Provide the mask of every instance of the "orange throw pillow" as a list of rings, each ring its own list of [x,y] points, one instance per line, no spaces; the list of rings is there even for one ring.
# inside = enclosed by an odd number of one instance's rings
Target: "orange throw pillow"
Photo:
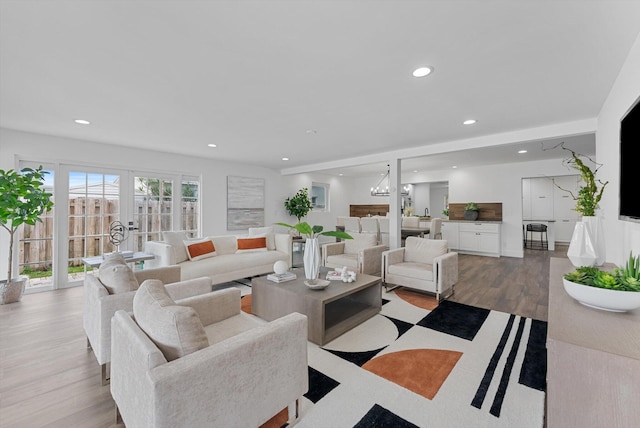
[[[215,256],[216,254],[214,243],[211,239],[208,239],[200,241],[184,241],[189,259],[193,261]]]
[[[237,252],[267,251],[266,237],[257,237],[253,238],[237,238],[237,247],[238,248]]]

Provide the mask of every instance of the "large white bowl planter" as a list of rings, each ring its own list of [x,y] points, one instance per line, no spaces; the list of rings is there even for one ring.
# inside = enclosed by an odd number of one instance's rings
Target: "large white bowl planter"
[[[564,288],[569,295],[583,305],[597,309],[615,312],[624,312],[640,308],[640,292],[614,290],[595,287],[575,283],[563,278],[563,284]]]

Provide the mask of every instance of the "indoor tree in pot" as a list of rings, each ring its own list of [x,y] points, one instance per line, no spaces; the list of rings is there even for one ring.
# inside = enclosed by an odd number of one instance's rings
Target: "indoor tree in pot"
[[[312,226],[305,222],[302,222],[295,225],[290,225],[286,223],[278,222],[277,225],[283,226],[297,231],[303,235],[306,239],[303,260],[304,264],[305,276],[309,282],[313,285],[318,278],[320,263],[320,252],[318,236],[330,236],[345,239],[354,239],[348,233],[340,231],[323,231],[323,226],[316,225]]]
[[[565,189],[554,183],[559,189],[569,193],[576,202],[574,210],[582,215],[582,221],[577,223],[569,246],[568,257],[576,267],[583,265],[602,265],[606,259],[604,235],[601,220],[595,214],[608,181],[603,182],[595,177],[601,165],[589,158],[563,146],[561,147],[571,153],[571,157],[562,162],[579,172],[583,183],[575,194],[571,190]],[[586,164],[582,157],[597,166],[593,170]]]
[[[310,199],[308,195],[308,188],[301,188],[295,195],[290,197],[285,200],[284,204],[285,208],[290,215],[296,217],[298,222],[310,212],[312,208],[312,204]]]
[[[18,302],[22,297],[26,281],[23,277],[13,277],[13,251],[15,234],[22,224],[35,225],[35,223],[41,221],[40,216],[52,209],[53,205],[51,200],[52,194],[44,191],[44,177],[46,173],[41,166],[36,169],[24,168],[19,173],[13,170],[0,170],[0,225],[10,233],[7,280],[0,281],[0,304]]]

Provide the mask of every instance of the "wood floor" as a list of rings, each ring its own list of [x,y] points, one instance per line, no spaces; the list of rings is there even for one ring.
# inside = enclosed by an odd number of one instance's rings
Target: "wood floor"
[[[92,352],[87,348],[82,323],[82,287],[28,295],[19,303],[0,306],[0,427],[93,427],[115,427],[115,412],[108,386],[101,386],[99,366]],[[523,259],[505,257],[497,258],[461,255],[459,261],[459,282],[452,300],[462,303],[516,314],[547,321],[549,257],[566,257],[566,246],[554,252],[527,250]]]

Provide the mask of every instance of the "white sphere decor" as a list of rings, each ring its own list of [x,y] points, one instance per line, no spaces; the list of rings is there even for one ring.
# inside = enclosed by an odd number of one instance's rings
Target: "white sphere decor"
[[[285,261],[281,260],[280,260],[275,262],[273,266],[274,272],[276,274],[282,274],[288,271],[288,265]]]

